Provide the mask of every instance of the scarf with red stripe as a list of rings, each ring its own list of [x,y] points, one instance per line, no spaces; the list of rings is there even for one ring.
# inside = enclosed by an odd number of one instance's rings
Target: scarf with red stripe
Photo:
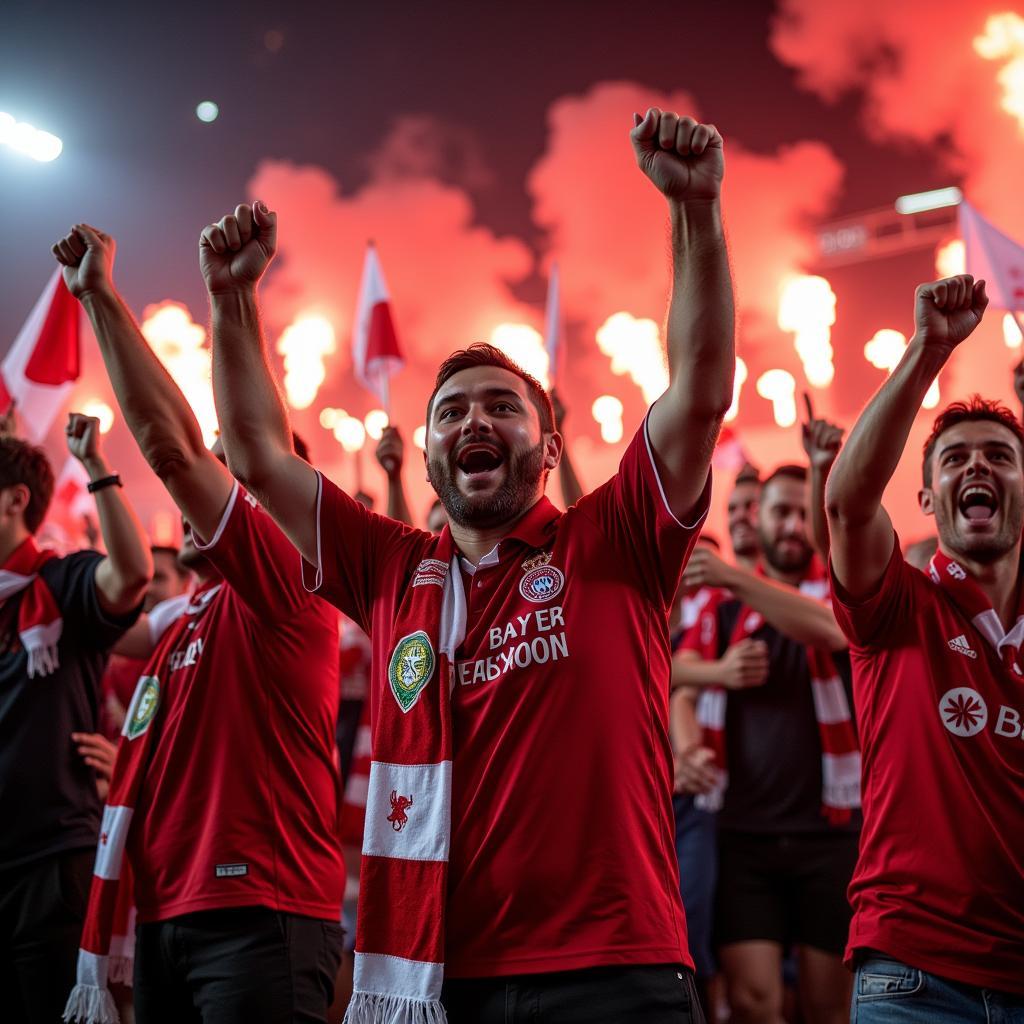
[[[811,679],[812,694],[822,751],[822,813],[831,825],[839,826],[850,822],[852,809],[860,806],[860,757],[848,699],[829,651],[807,645],[806,653]],[[695,806],[714,812],[721,808],[728,783],[726,733],[727,690],[723,687],[707,687],[702,690],[697,702],[696,717],[703,730],[703,744],[714,752],[713,763],[719,771],[719,782],[714,789],[695,798]],[[718,614],[719,599],[705,607],[697,623],[700,653],[707,661],[719,658]],[[728,646],[753,635],[765,623],[761,613],[744,606],[739,610]],[[828,582],[816,559],[799,588],[802,593],[817,600],[827,600]],[[765,575],[759,566],[758,575]]]
[[[107,985],[124,974],[126,965],[121,962],[121,950],[112,947],[114,935],[124,923],[118,919],[131,910],[131,902],[124,891],[131,883],[124,852],[137,800],[144,780],[155,730],[151,728],[163,702],[161,677],[170,657],[184,630],[168,628],[141,675],[126,713],[116,756],[106,804],[103,813],[91,888],[79,952],[76,983],[65,1006],[64,1021],[83,1021],[87,1024],[117,1024],[119,1015]],[[221,584],[212,583],[195,593],[180,618],[195,618],[206,610]]]
[[[960,564],[939,550],[933,557],[929,566],[929,573],[933,581],[940,586],[991,645],[1008,671],[1020,678],[1023,674],[1019,660],[1021,644],[1024,639],[1024,595],[1014,623],[1008,631],[1004,631],[1001,620],[983,591]]]
[[[347,1024],[443,1024],[447,1018],[439,997],[444,976],[445,912],[451,816],[452,738],[450,702],[456,651],[465,638],[466,605],[459,560],[448,528],[444,529],[433,557],[420,562],[402,600],[393,629],[384,685],[373,687],[372,746],[360,872],[360,895],[357,918],[353,994],[344,1019]]]
[[[62,632],[63,620],[57,604],[49,588],[39,574],[39,569],[56,555],[51,551],[40,550],[30,535],[10,554],[0,570],[0,602],[5,603],[9,598],[26,591],[19,605],[17,628],[20,640],[28,656],[28,677],[47,676],[59,667],[58,644]]]

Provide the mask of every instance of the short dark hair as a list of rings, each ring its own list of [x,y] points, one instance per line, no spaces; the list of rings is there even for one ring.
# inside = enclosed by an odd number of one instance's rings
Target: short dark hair
[[[807,467],[799,464],[783,464],[776,468],[761,484],[762,490],[766,489],[771,483],[780,478],[790,479],[802,483],[807,483],[808,475]]]
[[[962,422],[988,421],[1000,424],[1010,430],[1017,439],[1024,456],[1024,428],[1019,420],[1007,406],[995,400],[988,400],[975,393],[965,401],[952,402],[936,418],[923,448],[922,476],[924,487],[929,488],[932,482],[931,461],[939,436],[948,429]]]
[[[28,488],[30,497],[24,513],[25,525],[30,534],[35,534],[45,517],[53,497],[55,482],[52,468],[42,448],[34,446],[23,439],[8,436],[0,438],[0,490],[21,484]]]
[[[186,577],[190,574],[191,570],[181,565],[178,561],[180,549],[171,545],[165,545],[155,544],[150,547],[152,556],[163,555],[168,556],[172,561],[178,576],[182,578]]]
[[[439,390],[451,377],[465,369],[482,366],[490,366],[506,370],[516,375],[526,383],[530,399],[538,413],[542,433],[553,433],[555,429],[553,408],[549,395],[537,379],[525,371],[502,351],[494,346],[486,343],[475,343],[464,349],[454,352],[440,365],[427,406],[426,419],[429,428],[434,400]]]
[[[759,470],[752,463],[746,462],[740,469],[734,481],[734,486],[749,484],[761,485]]]

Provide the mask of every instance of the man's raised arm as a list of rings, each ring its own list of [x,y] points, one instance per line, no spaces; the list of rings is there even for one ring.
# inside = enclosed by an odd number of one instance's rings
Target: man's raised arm
[[[239,205],[235,211],[203,230],[200,241],[200,264],[210,297],[213,344],[213,373],[214,397],[229,471],[252,492],[309,563],[318,564],[316,503],[318,487],[316,471],[294,453],[288,413],[272,373],[259,315],[257,287],[276,250],[276,215],[259,202],[253,206]]]
[[[116,290],[112,275],[116,243],[111,237],[81,223],[52,248],[63,269],[64,280],[71,294],[80,300],[91,322],[118,402],[126,422],[149,465],[155,471],[188,521],[205,538],[213,537],[231,493],[232,483],[227,471],[205,447],[196,417],[181,391],[140,332],[133,317]]]
[[[715,127],[653,108],[642,118],[635,114],[631,139],[637,163],[669,201],[673,271],[672,294],[667,323],[667,345],[670,382],[667,392],[652,407],[647,425],[656,463],[669,505],[678,519],[686,522],[704,487],[722,419],[731,404],[735,366],[733,294],[720,206],[720,190],[724,167],[722,138]]]
[[[915,417],[931,383],[955,349],[979,324],[988,301],[983,280],[977,282],[967,274],[919,286],[915,298],[915,333],[897,367],[862,412],[829,475],[825,494],[831,540],[831,557],[836,578],[853,599],[866,597],[878,586],[892,553],[894,531],[888,515],[881,504],[883,493],[901,457]]]

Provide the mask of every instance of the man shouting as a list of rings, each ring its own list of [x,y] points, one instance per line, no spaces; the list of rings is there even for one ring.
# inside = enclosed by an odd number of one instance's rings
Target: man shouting
[[[203,232],[200,256],[212,304],[215,391],[229,468],[261,501],[305,557],[307,583],[357,621],[372,636],[373,759],[367,800],[351,1021],[520,1021],[699,1021],[674,861],[671,750],[668,738],[669,644],[667,613],[708,502],[710,454],[732,395],[734,313],[719,201],[723,146],[716,128],[652,108],[635,122],[631,138],[638,165],[667,199],[672,227],[673,285],[667,328],[670,386],[649,412],[612,479],[560,514],[543,493],[563,450],[549,398],[535,380],[491,346],[477,345],[451,355],[441,366],[427,406],[426,470],[451,522],[437,537],[371,514],[291,453],[287,415],[270,373],[254,290],[275,251],[277,218],[262,205],[244,206]]]

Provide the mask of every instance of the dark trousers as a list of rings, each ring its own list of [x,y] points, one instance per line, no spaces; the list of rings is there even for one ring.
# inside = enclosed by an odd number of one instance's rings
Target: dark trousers
[[[88,898],[95,852],[90,848],[56,854],[22,866],[0,872],[0,1006],[0,1018],[24,1024],[58,1024],[76,977],[77,954]]]
[[[642,1024],[705,1024],[691,971],[679,965],[628,965],[563,972],[480,979],[451,979],[444,982],[442,997],[450,1024]]]
[[[342,930],[339,924],[259,907],[247,907],[195,913],[137,927],[134,980],[136,1024],[311,1024],[325,1021],[342,952]]]

